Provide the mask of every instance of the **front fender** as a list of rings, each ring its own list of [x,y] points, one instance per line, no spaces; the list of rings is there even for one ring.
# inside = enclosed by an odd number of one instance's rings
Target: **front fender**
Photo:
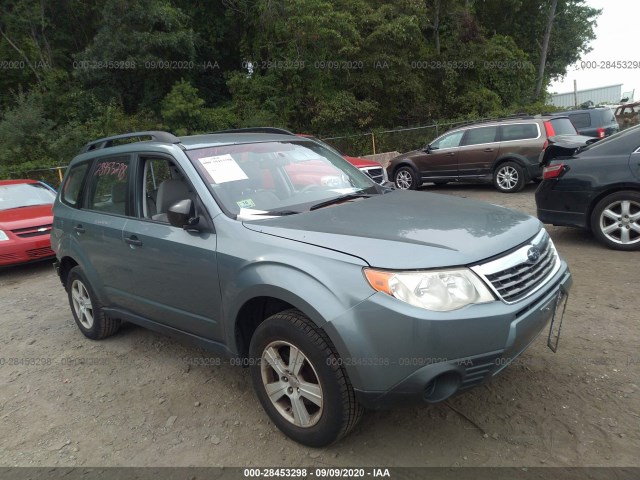
[[[236,324],[240,310],[250,300],[260,297],[269,297],[283,301],[297,308],[319,327],[325,330],[338,350],[339,355],[344,355],[341,339],[332,338],[331,329],[326,328],[327,324],[375,293],[363,277],[361,264],[337,260],[334,255],[322,256],[318,255],[294,256],[277,254],[244,262],[237,266],[232,277],[222,274],[220,278],[228,279],[221,285],[224,313],[227,325],[225,332],[227,344],[238,354],[239,348],[235,336]]]

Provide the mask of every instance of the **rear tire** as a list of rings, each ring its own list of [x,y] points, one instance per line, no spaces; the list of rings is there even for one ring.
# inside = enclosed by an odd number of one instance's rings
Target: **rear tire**
[[[598,202],[593,210],[590,222],[591,230],[598,241],[612,249],[626,251],[640,250],[640,192],[632,191],[620,191],[607,196]]]
[[[397,189],[404,190],[416,190],[420,185],[420,181],[418,175],[412,167],[406,165],[397,169],[394,175],[394,182]]]
[[[527,182],[526,179],[526,174],[523,168],[517,163],[512,161],[508,161],[501,164],[494,170],[493,181],[495,188],[504,193],[514,193],[522,190]]]
[[[356,400],[354,390],[336,352],[327,335],[298,310],[287,310],[270,317],[258,326],[251,340],[250,347],[251,366],[250,371],[253,385],[259,400],[269,417],[284,434],[301,444],[312,447],[323,447],[335,442],[349,433],[361,418],[363,409]]]
[[[68,274],[66,290],[67,289],[69,302],[74,319],[81,332],[88,338],[95,340],[106,338],[114,334],[119,330],[122,322],[118,319],[113,319],[107,316],[102,310],[102,306],[98,300],[81,268],[77,265]]]

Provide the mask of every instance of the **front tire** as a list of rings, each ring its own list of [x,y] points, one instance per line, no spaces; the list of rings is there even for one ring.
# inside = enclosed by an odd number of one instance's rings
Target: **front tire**
[[[253,361],[250,370],[253,385],[259,400],[267,414],[280,430],[295,441],[310,447],[323,447],[335,442],[349,433],[361,418],[363,410],[355,397],[354,390],[334,348],[325,333],[311,322],[307,317],[297,310],[287,310],[270,317],[258,326],[250,342],[250,357]]]
[[[523,189],[526,183],[526,174],[523,168],[516,162],[508,161],[499,165],[494,172],[493,181],[495,188],[504,193],[513,193],[518,192]]]
[[[409,166],[402,166],[395,171],[394,178],[394,182],[397,189],[404,190],[416,190],[418,187],[420,182],[417,174],[413,168]]]
[[[640,250],[640,193],[633,191],[621,191],[609,195],[601,200],[595,207],[591,216],[591,230],[598,241],[612,249],[627,251]]]
[[[110,336],[114,334],[119,330],[121,323],[120,319],[113,319],[107,316],[102,310],[102,306],[98,300],[81,268],[77,265],[69,273],[67,280],[67,288],[69,302],[74,319],[81,332],[88,338],[95,340],[99,340]]]

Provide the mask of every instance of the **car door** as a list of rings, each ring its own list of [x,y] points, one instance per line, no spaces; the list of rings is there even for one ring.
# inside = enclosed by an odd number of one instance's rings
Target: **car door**
[[[129,198],[127,194],[131,175],[131,155],[118,155],[103,157],[96,160],[88,174],[83,202],[81,208],[77,210],[71,222],[73,241],[80,243],[79,251],[84,253],[82,260],[84,270],[90,278],[92,284],[100,287],[95,289],[103,294],[102,302],[107,306],[119,305],[122,300],[119,267],[119,262],[115,261],[122,249],[122,233],[130,208]]]
[[[500,149],[500,144],[498,140],[498,125],[468,128],[459,148],[458,165],[459,175],[460,179],[477,177],[485,175],[491,171],[493,164],[499,153]]]
[[[135,157],[136,170],[133,192],[134,213],[124,227],[122,241],[126,248],[126,254],[121,257],[122,283],[128,294],[127,308],[138,315],[173,328],[213,340],[221,340],[223,336],[221,318],[221,302],[216,253],[216,235],[214,231],[203,232],[187,231],[169,224],[166,217],[167,206],[189,197],[195,204],[201,204],[191,184],[174,158],[156,154],[141,154]],[[207,216],[201,205],[198,213]]]
[[[427,180],[431,178],[455,178],[458,174],[458,154],[460,142],[464,134],[464,130],[445,134],[438,138],[433,142],[420,154],[412,157],[421,174],[422,180]]]

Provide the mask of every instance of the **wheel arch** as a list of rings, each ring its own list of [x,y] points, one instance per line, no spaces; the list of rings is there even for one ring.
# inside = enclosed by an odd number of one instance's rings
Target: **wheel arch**
[[[528,163],[525,157],[520,156],[515,154],[510,153],[499,157],[495,160],[491,170],[494,175],[495,171],[503,164],[510,161],[516,163],[524,169],[525,173],[528,178]]]
[[[60,260],[59,275],[60,280],[62,284],[66,290],[69,272],[76,266],[78,265],[78,262],[70,256],[65,256]]]
[[[296,309],[306,316],[314,325],[323,330],[335,346],[340,356],[347,354],[340,347],[343,343],[333,338],[333,330],[324,328],[329,319],[336,315],[338,311],[344,309],[335,305],[327,305],[331,300],[325,295],[319,295],[320,299],[313,305],[296,293],[289,289],[274,285],[259,285],[245,293],[230,316],[233,320],[233,329],[227,332],[227,341],[233,352],[242,358],[247,358],[251,338],[257,327],[268,318],[273,315],[289,309]]]
[[[320,328],[325,323],[317,310],[301,299],[294,299],[289,295],[282,295],[282,292],[273,291],[269,292],[266,291],[245,300],[239,307],[234,318],[233,341],[234,351],[242,358],[247,358],[249,353],[249,345],[254,332],[261,323],[271,316],[286,310],[295,309],[299,311],[307,317],[313,323]],[[287,300],[282,299],[286,296]]]
[[[408,167],[412,168],[420,180],[421,176],[420,171],[416,166],[409,158],[405,158],[400,161],[396,164],[392,166],[392,177],[395,177],[396,172],[402,167]]]

